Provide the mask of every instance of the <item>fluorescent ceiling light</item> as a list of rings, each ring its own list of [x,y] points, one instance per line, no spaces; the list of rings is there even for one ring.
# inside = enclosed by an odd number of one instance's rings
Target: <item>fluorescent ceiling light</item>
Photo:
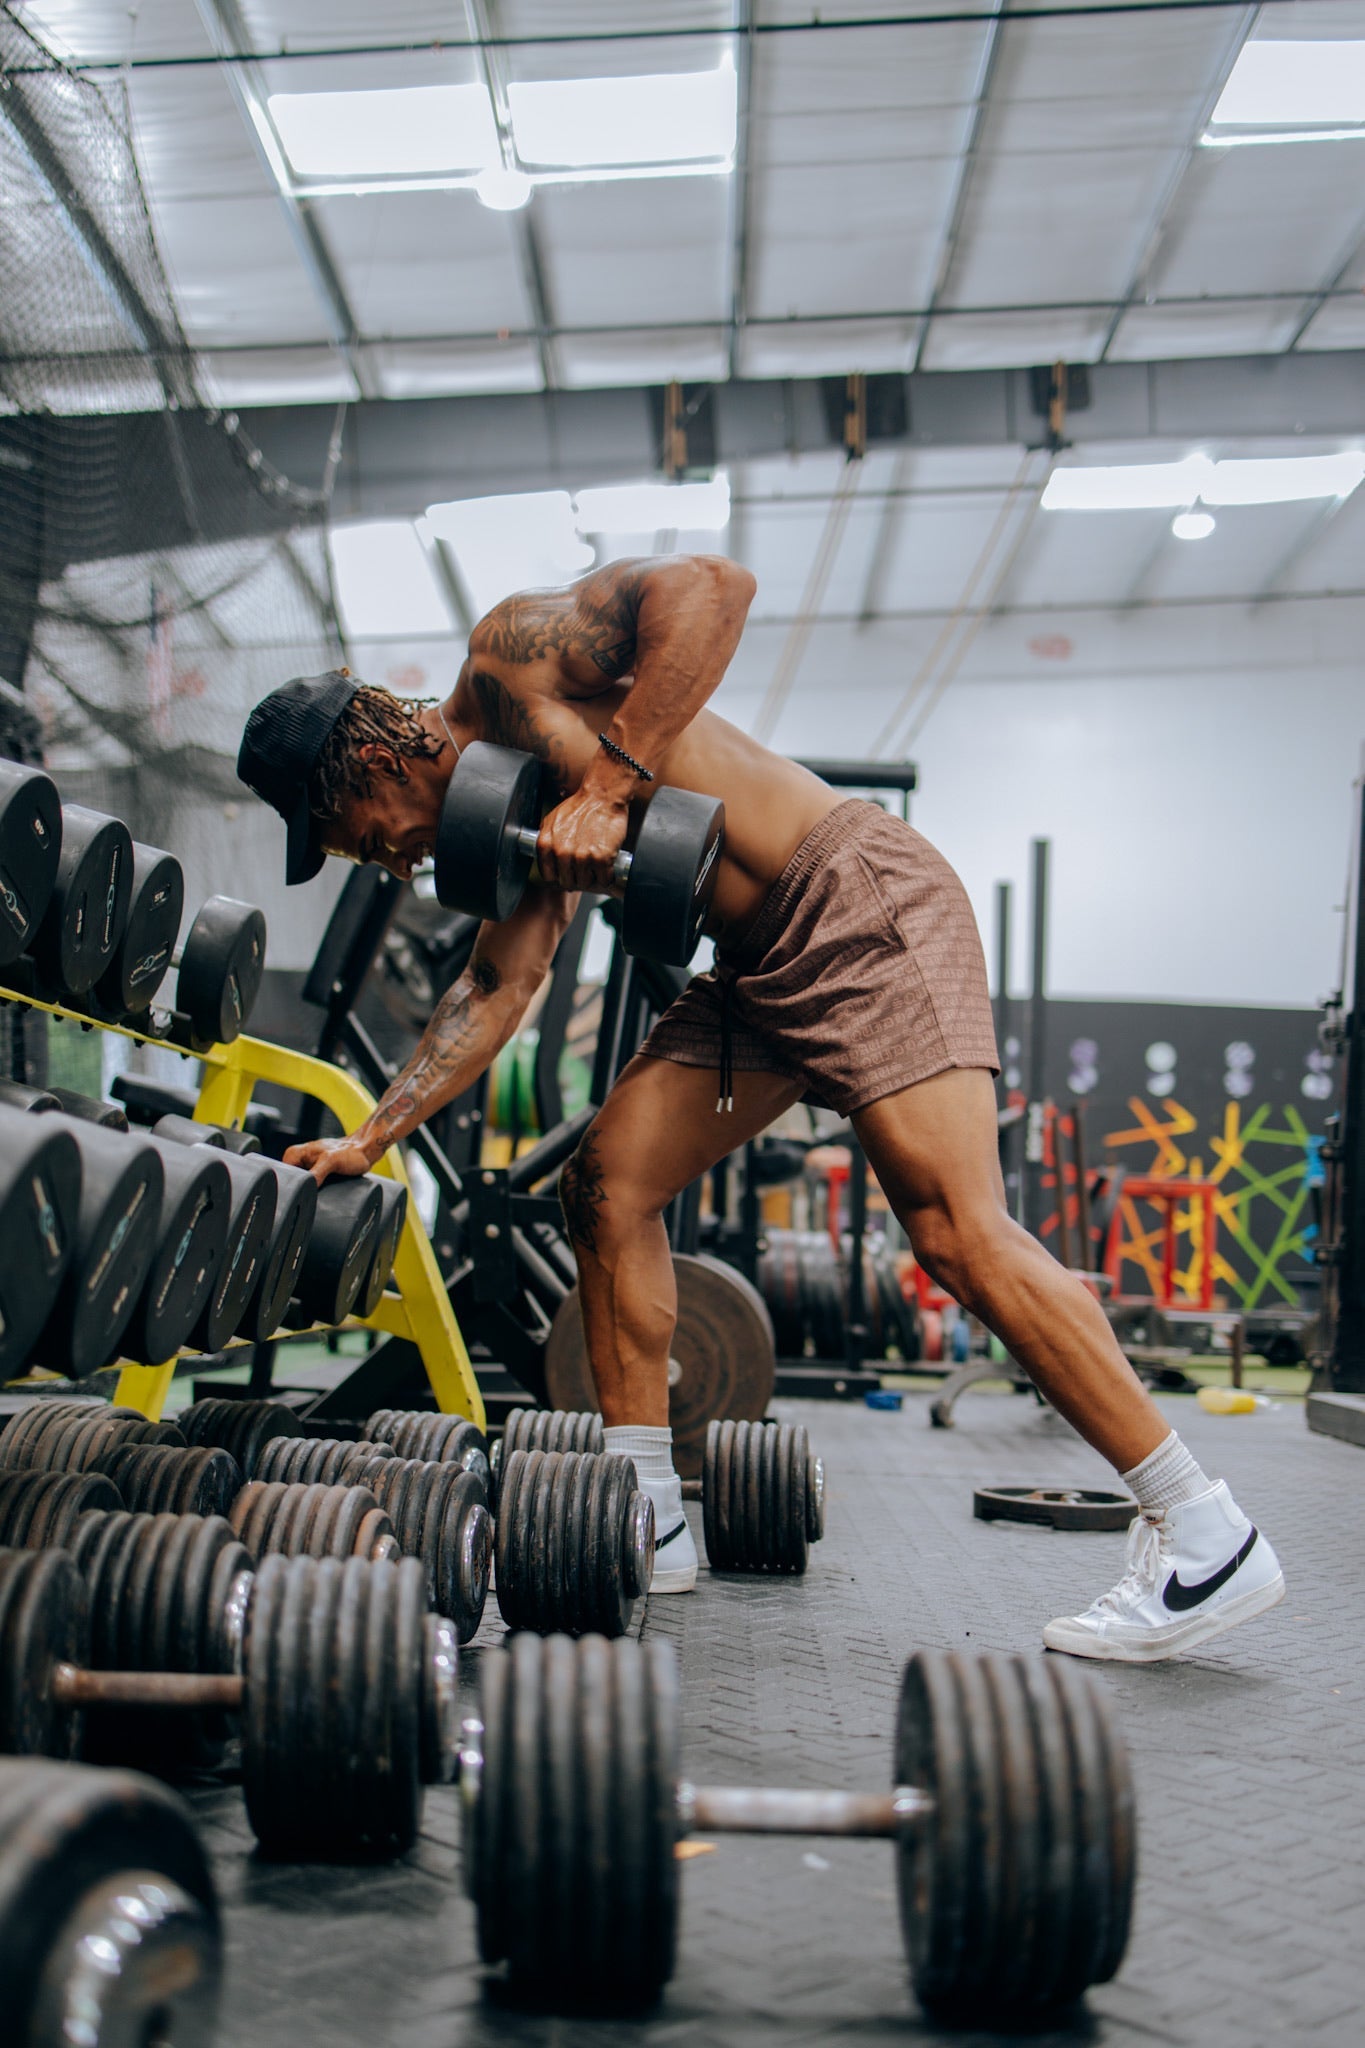
[[[525,164],[561,167],[688,162],[731,157],[735,148],[737,111],[736,78],[730,62],[708,72],[512,83],[509,87],[509,104],[518,157]]]
[[[1055,468],[1049,478],[1041,502],[1046,510],[1100,510],[1173,509],[1193,505],[1213,467],[1206,456],[1196,455],[1174,463]]]
[[[1351,495],[1365,476],[1365,452],[1353,450],[1327,455],[1261,459],[1231,459],[1214,463],[1212,479],[1201,488],[1200,497],[1210,505],[1266,504]]]
[[[453,622],[436,577],[413,524],[405,519],[333,526],[329,534],[337,600],[349,639],[401,639],[453,633]]]
[[[1215,529],[1216,522],[1211,514],[1198,512],[1184,512],[1176,515],[1172,523],[1172,535],[1183,541],[1194,541],[1209,537]]]
[[[426,515],[430,530],[454,549],[462,580],[480,614],[513,592],[564,583],[594,565],[596,556],[576,532],[572,502],[567,492],[512,494],[429,505]]]
[[[532,192],[532,180],[525,172],[509,166],[497,165],[481,171],[474,182],[474,189],[481,202],[491,210],[502,211],[520,210],[528,203]]]
[[[1283,503],[1312,499],[1349,496],[1365,478],[1365,451],[1350,450],[1332,454],[1281,458],[1236,458],[1214,462],[1204,455],[1192,455],[1177,463],[1054,468],[1042,497],[1043,508],[1050,510],[1116,510],[1189,508],[1199,500],[1214,506]]]
[[[1272,129],[1254,131],[1207,131],[1200,139],[1200,147],[1222,149],[1242,147],[1359,140],[1365,140],[1365,125],[1346,128]]]
[[[1303,128],[1309,124],[1365,123],[1365,40],[1337,41],[1287,41],[1264,39],[1248,42],[1241,52],[1213,113],[1212,126]]]
[[[662,531],[719,532],[729,524],[730,494],[728,475],[722,471],[706,482],[677,483],[651,482],[580,490],[575,497],[577,531],[583,533],[620,535],[650,534]]]
[[[343,92],[271,95],[268,107],[294,171],[301,176],[376,176],[481,169],[499,162],[498,137],[489,95],[481,83]]]

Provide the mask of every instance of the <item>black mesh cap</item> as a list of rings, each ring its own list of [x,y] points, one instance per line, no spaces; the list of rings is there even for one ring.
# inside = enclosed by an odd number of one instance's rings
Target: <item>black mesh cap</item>
[[[304,883],[319,873],[325,858],[319,835],[319,822],[310,812],[309,785],[315,765],[337,722],[362,684],[341,669],[318,676],[295,678],[269,694],[252,710],[245,728],[237,762],[237,775],[255,794],[274,807],[287,824],[286,883]]]

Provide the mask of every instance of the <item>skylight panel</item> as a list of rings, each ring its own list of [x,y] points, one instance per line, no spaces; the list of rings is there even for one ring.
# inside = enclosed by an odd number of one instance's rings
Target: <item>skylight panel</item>
[[[1054,469],[1043,492],[1042,507],[1048,510],[1102,510],[1175,509],[1193,504],[1213,468],[1207,457],[1196,455],[1175,463],[1082,467],[1061,467]]]
[[[433,569],[411,521],[368,521],[332,527],[329,536],[337,600],[348,637],[353,640],[398,639],[451,634],[454,625]]]
[[[1212,127],[1303,127],[1315,124],[1365,124],[1365,41],[1285,41],[1265,39],[1248,42],[1239,56],[1212,116]]]
[[[435,504],[427,508],[428,528],[454,550],[462,580],[480,614],[515,591],[564,584],[594,565],[596,556],[575,531],[573,504],[567,491],[503,495]]]
[[[480,83],[392,89],[271,95],[268,108],[295,174],[306,177],[371,177],[477,170],[499,162],[498,139],[489,94]]]
[[[1349,496],[1365,478],[1365,453],[1355,450],[1331,454],[1285,458],[1229,459],[1215,463],[1211,480],[1201,488],[1202,501],[1218,506],[1293,502],[1308,499]]]
[[[731,64],[705,72],[515,83],[508,88],[511,118],[519,160],[528,165],[563,168],[728,159],[733,155],[736,138],[736,78]]]
[[[722,471],[709,481],[674,483],[652,481],[580,490],[575,497],[577,529],[583,534],[642,535],[663,531],[696,532],[719,532],[729,524],[730,494],[728,475]]]

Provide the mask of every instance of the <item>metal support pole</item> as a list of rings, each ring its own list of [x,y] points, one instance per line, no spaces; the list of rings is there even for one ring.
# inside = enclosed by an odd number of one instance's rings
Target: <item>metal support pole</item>
[[[761,1229],[761,1203],[755,1168],[757,1149],[754,1141],[749,1141],[744,1147],[744,1169],[740,1203],[739,1269],[752,1284],[757,1284],[758,1242]]]
[[[681,1783],[676,1798],[682,1832],[822,1835],[896,1838],[913,1822],[934,1811],[935,1800],[916,1787],[898,1787],[888,1793],[870,1794],[755,1788],[704,1787]]]
[[[1351,942],[1354,948],[1349,1011],[1345,1021],[1345,1082],[1338,1157],[1334,1163],[1340,1179],[1339,1236],[1336,1247],[1324,1247],[1334,1261],[1335,1329],[1329,1368],[1332,1391],[1365,1392],[1365,785],[1359,789],[1354,914]]]
[[[850,1240],[845,1327],[845,1357],[848,1368],[855,1371],[861,1367],[867,1354],[868,1329],[863,1264],[863,1252],[866,1229],[867,1199],[867,1159],[862,1147],[855,1139],[850,1148],[849,1196],[850,1206]]]
[[[1079,1264],[1083,1271],[1092,1272],[1098,1270],[1099,1256],[1091,1241],[1091,1217],[1084,1133],[1084,1111],[1082,1102],[1078,1099],[1072,1102],[1071,1114],[1073,1123],[1073,1150],[1076,1174],[1078,1229],[1080,1244]]]
[[[1039,1234],[1043,1217],[1042,1175],[1044,1144],[1044,1112],[1046,1081],[1046,970],[1050,841],[1038,838],[1032,842],[1033,863],[1031,912],[1032,928],[1032,963],[1028,1039],[1028,1109],[1025,1144],[1024,1222],[1035,1236]]]

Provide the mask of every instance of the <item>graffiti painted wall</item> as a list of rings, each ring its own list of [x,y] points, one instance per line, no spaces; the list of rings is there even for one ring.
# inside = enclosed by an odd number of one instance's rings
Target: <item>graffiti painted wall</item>
[[[1182,1295],[1196,1294],[1209,1253],[1216,1299],[1229,1308],[1268,1309],[1300,1303],[1300,1283],[1310,1279],[1324,1118],[1337,1106],[1334,1064],[1318,1047],[1316,1011],[1055,1000],[1047,1010],[1048,1091],[1064,1115],[1074,1101],[1081,1102],[1087,1165],[1092,1168],[1121,1166],[1126,1178],[1210,1182],[1211,1194],[1175,1202],[1175,1281]],[[1167,1204],[1119,1191],[1116,1224],[1122,1292],[1140,1295],[1159,1294]],[[1064,1174],[1069,1224],[1075,1231],[1078,1208],[1068,1120],[1063,1121]],[[1015,1086],[1021,1078],[1018,1044],[1009,1041],[1006,1080]],[[1056,1162],[1049,1143],[1047,1181],[1056,1200]],[[1055,1243],[1060,1221],[1054,1207],[1044,1232]],[[1210,1245],[1204,1219],[1213,1216]]]

